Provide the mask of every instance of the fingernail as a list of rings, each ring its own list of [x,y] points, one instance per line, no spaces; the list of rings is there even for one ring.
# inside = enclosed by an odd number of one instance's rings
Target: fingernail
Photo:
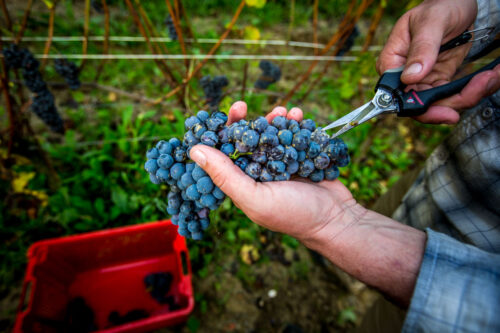
[[[496,92],[494,90],[497,83],[497,79],[496,78],[492,78],[488,81],[486,90],[489,94],[490,93]]]
[[[206,159],[207,161],[205,154],[198,150],[195,150],[190,153],[190,155],[191,159],[195,162],[201,167],[204,167],[206,164]]]
[[[406,75],[412,75],[417,74],[422,71],[423,66],[419,63],[414,63],[415,64],[411,64],[409,67],[405,68],[404,73]]]

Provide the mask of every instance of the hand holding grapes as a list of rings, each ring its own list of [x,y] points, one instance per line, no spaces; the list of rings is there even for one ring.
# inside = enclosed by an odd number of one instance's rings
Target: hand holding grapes
[[[190,154],[192,159],[206,171],[217,186],[231,198],[235,204],[253,221],[269,229],[289,234],[306,243],[314,238],[315,234],[329,225],[336,226],[330,231],[334,234],[340,232],[345,226],[348,221],[352,221],[364,211],[356,202],[346,187],[339,180],[316,183],[300,178],[294,180],[281,182],[256,182],[246,174],[225,155],[217,150],[206,146],[198,145],[193,148]],[[300,122],[302,118],[302,111],[295,107],[288,112],[282,107],[277,107],[266,117],[269,122],[277,116],[283,116]],[[247,110],[246,104],[242,102],[236,102],[231,108],[228,122],[232,123],[244,118]]]
[[[220,151],[204,145],[193,146],[190,157],[207,172],[217,186],[230,197],[235,204],[251,219],[260,225],[275,231],[283,232],[297,238],[306,246],[320,253],[342,269],[369,284],[376,287],[402,304],[407,304],[411,296],[422,257],[425,243],[425,234],[360,206],[353,198],[348,189],[338,180],[315,183],[303,178],[274,182],[256,182],[246,174],[225,155]],[[278,116],[285,116],[289,119],[302,120],[302,111],[296,107],[287,112],[285,108],[277,107],[265,118],[269,121]],[[246,116],[246,103],[238,102],[231,107],[228,123],[236,122]]]

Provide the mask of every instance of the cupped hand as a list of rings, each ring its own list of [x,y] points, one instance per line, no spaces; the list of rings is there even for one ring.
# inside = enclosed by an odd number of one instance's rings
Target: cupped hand
[[[439,54],[440,46],[471,28],[477,14],[477,5],[476,0],[427,0],[402,16],[395,25],[385,46],[377,62],[377,69],[380,74],[389,69],[405,66],[401,79],[410,88],[417,90],[424,90],[450,82],[470,49],[471,42]],[[492,94],[500,88],[500,65],[493,70],[484,72],[475,76],[460,93],[437,102],[424,114],[414,119],[426,123],[446,123],[450,124],[458,122],[459,116],[457,111],[474,106],[484,97]]]
[[[328,230],[328,238],[333,238],[357,218],[363,212],[363,208],[356,203],[348,189],[338,180],[314,183],[304,179],[286,181],[264,182],[256,182],[248,176],[225,155],[219,151],[210,147],[202,145],[197,145],[190,151],[190,157],[208,173],[216,185],[233,200],[234,204],[242,210],[252,221],[271,230],[286,233],[300,240],[305,243],[314,241],[322,231]],[[269,122],[277,116],[282,116],[301,122],[303,115],[299,108],[293,108],[288,112],[284,107],[278,107],[265,117]],[[244,118],[247,112],[247,105],[243,102],[237,102],[230,108],[228,124]]]

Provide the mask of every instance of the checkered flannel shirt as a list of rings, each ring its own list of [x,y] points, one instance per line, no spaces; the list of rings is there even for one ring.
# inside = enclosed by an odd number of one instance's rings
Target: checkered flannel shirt
[[[416,181],[404,197],[401,204],[392,217],[401,222],[427,231],[427,243],[415,289],[402,332],[500,332],[500,90],[492,96],[485,99],[477,106],[461,115],[461,120],[448,138],[433,152]],[[495,27],[494,36],[500,31],[500,0],[478,0],[479,12],[474,27]],[[471,51],[470,56],[486,47],[485,43],[476,42]]]

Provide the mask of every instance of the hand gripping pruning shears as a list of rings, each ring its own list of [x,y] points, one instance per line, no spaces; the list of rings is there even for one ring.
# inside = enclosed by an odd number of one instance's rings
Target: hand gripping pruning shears
[[[401,117],[411,117],[420,115],[426,112],[430,105],[437,101],[451,96],[461,91],[474,76],[481,72],[493,69],[496,65],[500,64],[500,56],[492,62],[473,73],[444,85],[421,91],[410,90],[405,92],[406,85],[402,83],[400,78],[405,66],[385,71],[379,79],[375,87],[375,95],[372,100],[323,128],[325,130],[341,126],[344,126],[331,137],[336,137],[365,122],[379,115],[389,113],[395,113]],[[467,31],[441,46],[440,53],[466,43],[472,41],[472,32],[488,29],[491,28],[485,28],[472,31]],[[474,40],[482,39],[485,37],[481,37]]]

